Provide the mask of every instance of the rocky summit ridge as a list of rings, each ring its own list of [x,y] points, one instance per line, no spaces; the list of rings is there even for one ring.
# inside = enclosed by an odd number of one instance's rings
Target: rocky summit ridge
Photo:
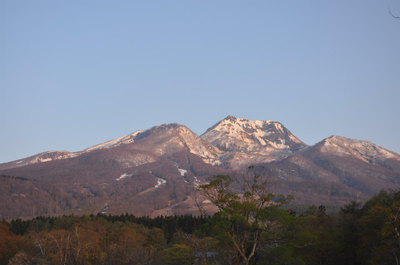
[[[256,163],[267,162],[285,158],[291,154],[308,146],[296,137],[286,128],[281,123],[268,120],[250,120],[242,118],[238,118],[229,116],[224,119],[206,131],[200,137],[210,143],[225,153],[223,161],[228,167],[237,168]]]
[[[307,146],[303,142],[296,137],[286,128],[281,123],[268,120],[250,120],[242,118],[238,118],[231,116],[230,115],[206,131],[201,137],[216,146],[225,151],[255,151],[265,148],[271,150],[287,150],[296,151]]]

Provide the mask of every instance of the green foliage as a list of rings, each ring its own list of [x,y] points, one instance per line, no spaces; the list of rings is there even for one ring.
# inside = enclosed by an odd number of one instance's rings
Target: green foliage
[[[166,264],[175,265],[191,265],[194,257],[194,253],[193,249],[189,246],[184,244],[173,244],[172,247],[165,249],[162,254],[164,258],[164,260]]]
[[[299,255],[297,255],[295,248],[283,244],[275,247],[262,246],[260,250],[260,257],[257,263],[259,265],[306,265],[306,264]]]
[[[358,220],[359,248],[357,253],[360,260],[367,264],[399,264],[400,256],[400,215],[400,192],[390,192],[382,191],[366,203],[361,209],[361,215]]]

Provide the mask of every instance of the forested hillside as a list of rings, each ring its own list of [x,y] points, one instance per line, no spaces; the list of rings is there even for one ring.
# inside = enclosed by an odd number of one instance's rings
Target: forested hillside
[[[221,211],[211,217],[175,216],[151,218],[128,215],[111,216],[101,215],[49,217],[39,217],[28,220],[13,220],[9,222],[4,221],[0,223],[0,264],[160,264],[305,264],[309,265],[320,264],[331,265],[370,264],[397,264],[400,257],[399,232],[400,192],[389,192],[383,191],[363,205],[353,202],[343,207],[340,212],[334,215],[326,215],[324,206],[312,206],[305,213],[297,214],[290,210],[268,205],[268,216],[263,216],[265,225],[256,227],[253,219],[248,227],[241,218],[241,212],[236,212],[230,215]],[[245,253],[240,253],[235,245],[235,240],[239,239],[239,235],[249,235],[240,242],[247,246],[253,246],[257,239],[257,246],[243,249]],[[246,262],[242,254],[248,258],[253,250],[255,254]]]

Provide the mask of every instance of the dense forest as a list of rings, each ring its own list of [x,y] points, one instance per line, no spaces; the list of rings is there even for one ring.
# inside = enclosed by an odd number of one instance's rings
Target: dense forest
[[[133,264],[289,264],[325,265],[386,264],[399,264],[400,254],[400,191],[382,191],[363,205],[357,202],[352,202],[341,208],[340,212],[327,216],[324,206],[312,206],[306,211],[300,214],[284,207],[285,197],[260,192],[262,185],[255,180],[247,186],[248,191],[239,196],[229,192],[231,181],[228,176],[219,176],[202,188],[219,208],[219,212],[212,216],[160,216],[155,218],[137,217],[127,214],[117,216],[105,215],[68,216],[56,217],[39,217],[29,220],[1,221],[0,226],[0,264]]]

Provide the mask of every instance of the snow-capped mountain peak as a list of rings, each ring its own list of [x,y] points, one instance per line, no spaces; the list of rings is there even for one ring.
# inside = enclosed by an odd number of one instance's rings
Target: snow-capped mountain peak
[[[269,120],[250,120],[242,118],[238,118],[231,116],[229,116],[206,131],[201,137],[224,151],[230,151],[234,150],[241,151],[254,151],[262,149],[291,150],[298,150],[306,146],[305,144],[296,137],[280,123]]]
[[[221,158],[228,167],[237,168],[258,163],[262,163],[284,158],[293,153],[306,147],[307,146],[280,123],[269,120],[252,120],[241,118],[237,118],[233,116],[229,116],[207,130],[201,137],[201,138],[210,143],[226,154]]]
[[[366,162],[373,162],[377,160],[381,160],[382,161],[388,159],[398,159],[399,155],[395,154],[395,153],[385,149],[370,142],[366,141],[352,139],[340,136],[332,136],[325,139],[321,142],[321,152],[330,152],[340,156],[353,156],[357,158]]]

